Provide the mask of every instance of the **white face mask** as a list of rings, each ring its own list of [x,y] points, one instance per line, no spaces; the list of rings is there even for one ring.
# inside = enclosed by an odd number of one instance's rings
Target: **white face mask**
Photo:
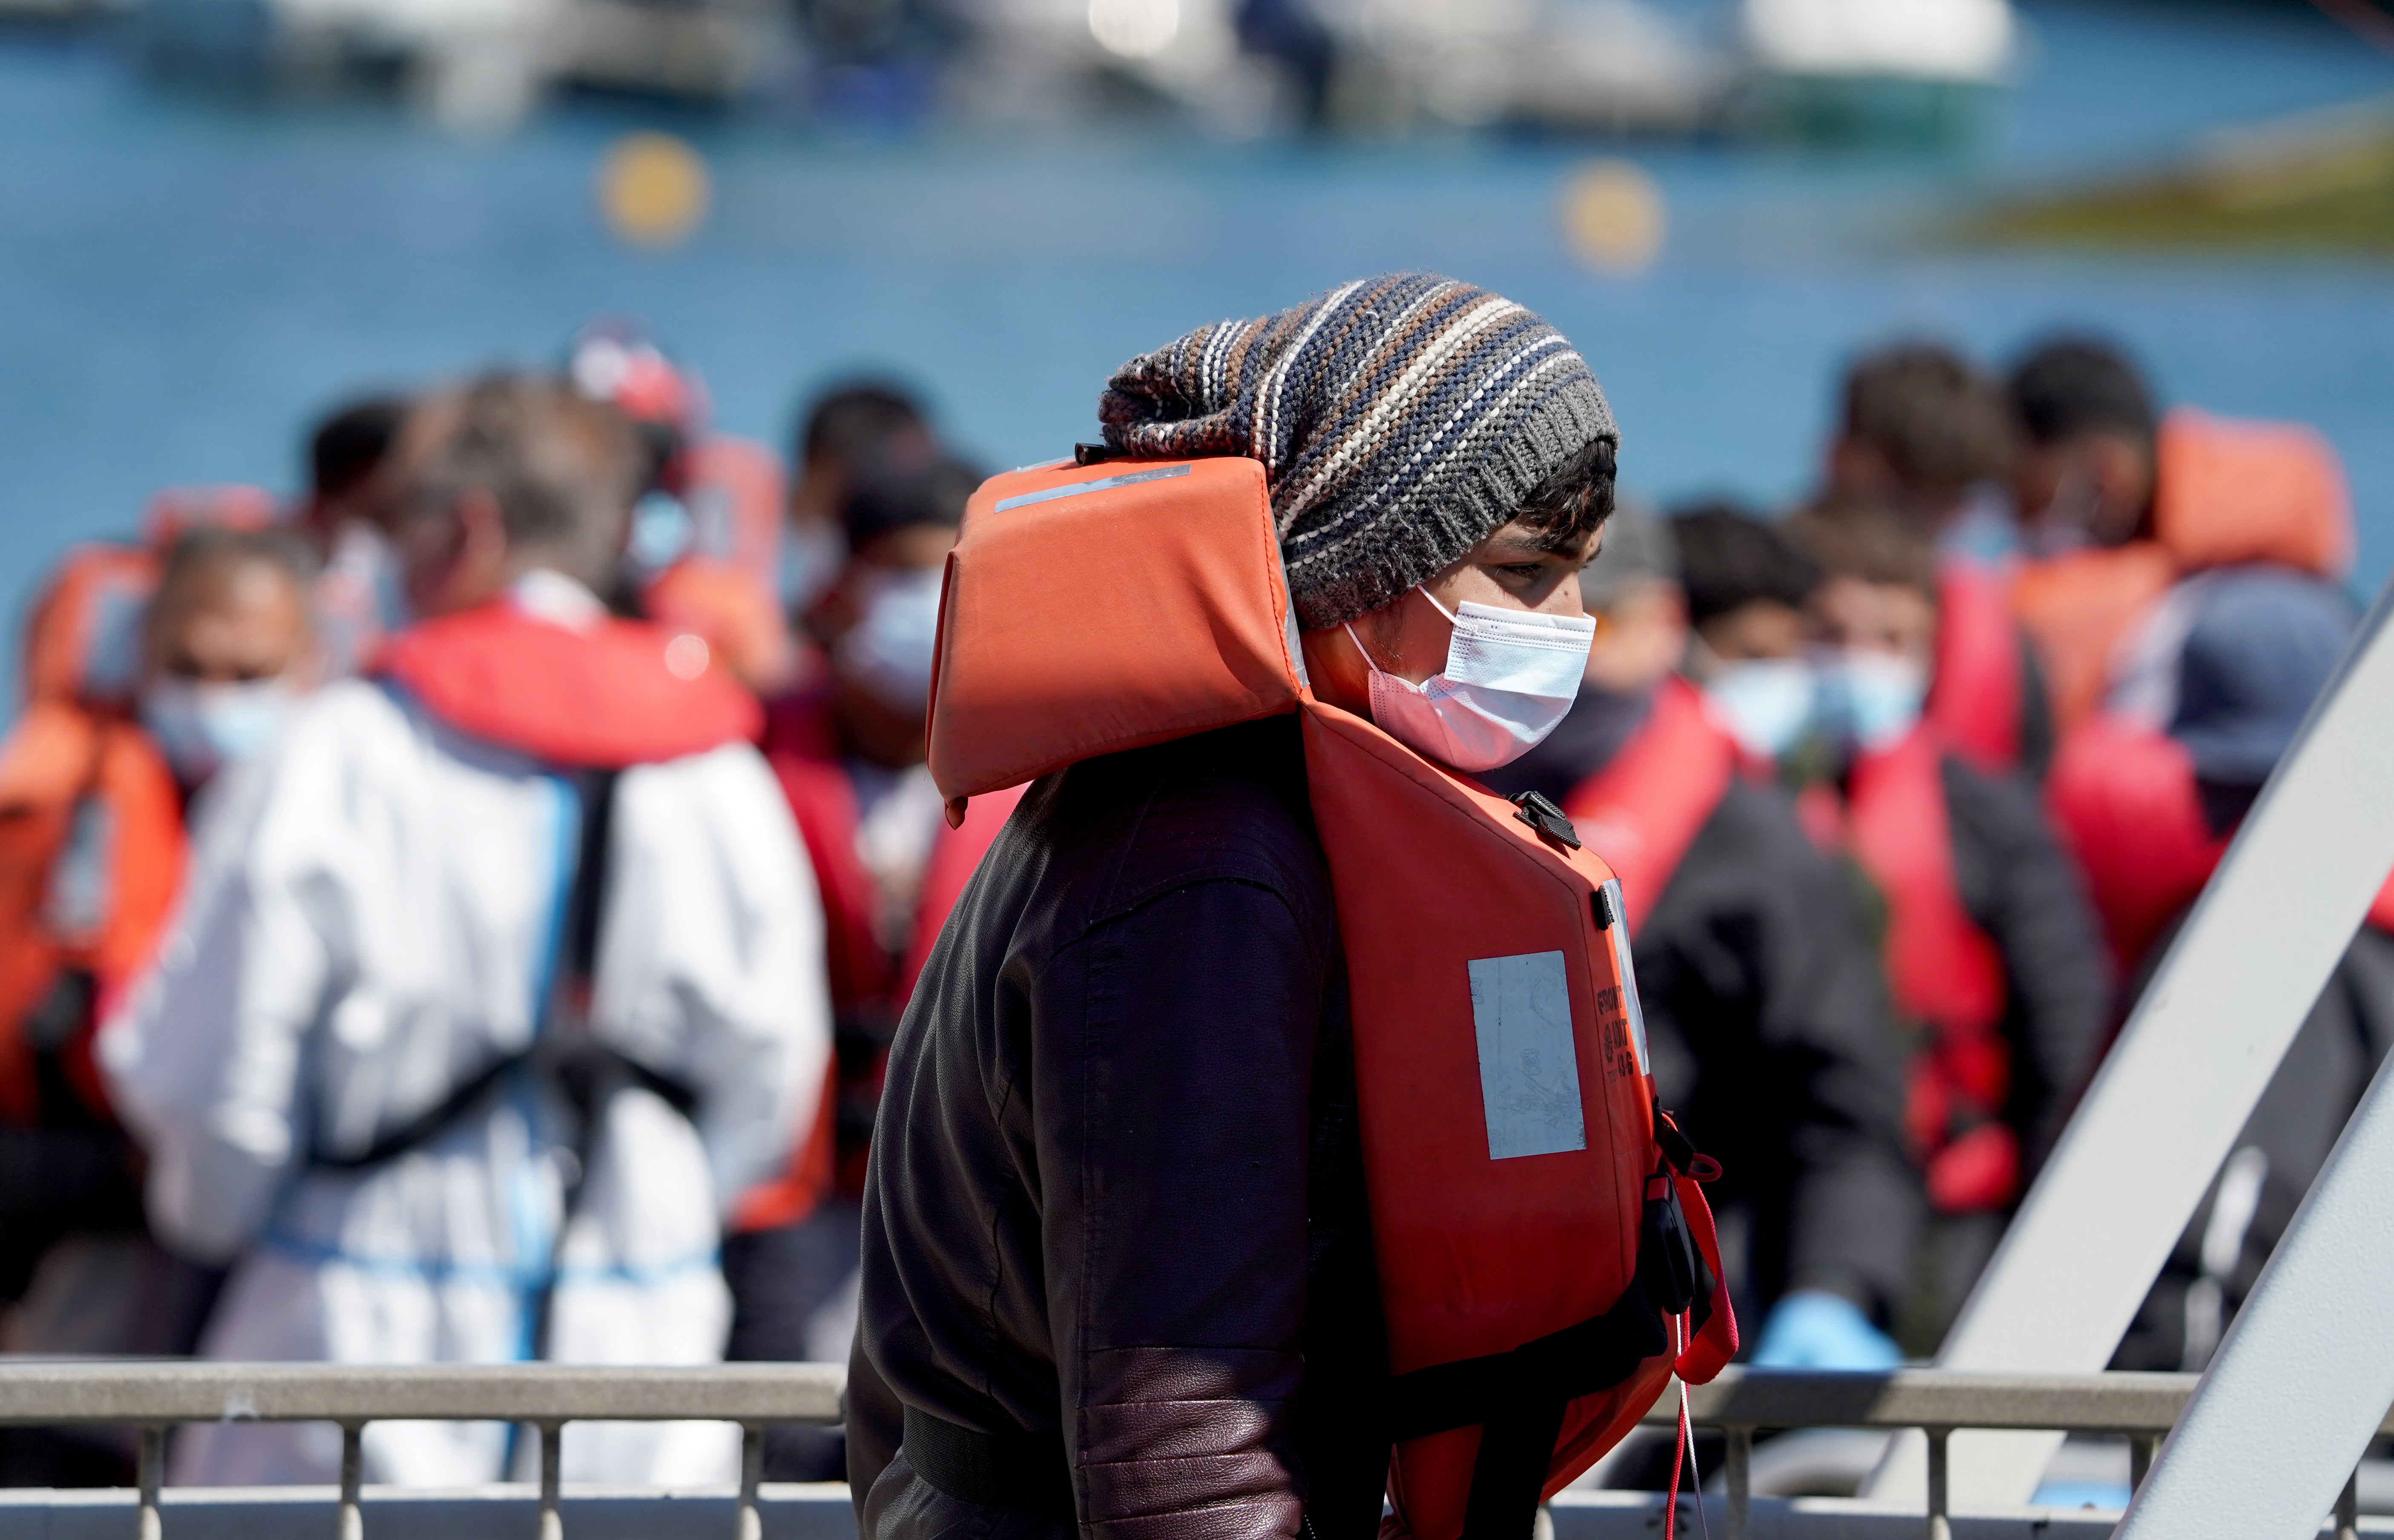
[[[1369,697],[1375,723],[1411,748],[1456,770],[1475,774],[1510,763],[1545,739],[1570,710],[1577,693],[1595,632],[1594,618],[1513,611],[1465,600],[1451,613],[1424,589],[1421,594],[1454,625],[1444,670],[1418,685],[1381,670],[1348,626],[1347,631],[1371,668]]]
[[[834,644],[834,665],[842,676],[862,687],[887,705],[902,712],[919,713],[927,709],[937,646],[937,626],[944,570],[935,567],[877,573],[863,599],[862,618]]]
[[[1742,659],[1721,664],[1703,683],[1704,697],[1743,749],[1753,756],[1775,759],[1794,746],[1812,719],[1816,702],[1816,678],[1810,665],[1797,658]]]
[[[202,783],[225,765],[264,752],[279,735],[296,696],[281,677],[234,683],[202,682],[178,675],[164,675],[152,681],[141,699],[141,718],[179,781],[187,786]]]
[[[1851,649],[1831,653],[1820,667],[1822,718],[1841,744],[1866,751],[1881,750],[1901,739],[1920,720],[1927,687],[1927,670],[1914,660],[1876,650]]]

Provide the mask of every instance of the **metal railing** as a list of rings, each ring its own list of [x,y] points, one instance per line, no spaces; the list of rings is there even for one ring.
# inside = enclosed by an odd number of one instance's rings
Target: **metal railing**
[[[684,1368],[632,1368],[541,1364],[385,1366],[150,1361],[0,1362],[0,1426],[128,1425],[138,1428],[137,1540],[163,1540],[159,1498],[164,1480],[165,1430],[173,1425],[224,1421],[333,1422],[343,1434],[335,1540],[363,1540],[362,1431],[367,1423],[398,1420],[493,1421],[531,1426],[538,1430],[538,1540],[561,1540],[559,1440],[564,1424],[574,1421],[721,1421],[740,1424],[743,1436],[734,1540],[762,1540],[758,1502],[765,1427],[779,1423],[834,1424],[842,1418],[846,1367],[835,1364],[726,1364]]]
[[[846,1370],[837,1364],[730,1364],[687,1368],[628,1368],[546,1365],[364,1366],[298,1363],[0,1361],[0,1426],[121,1425],[139,1429],[137,1540],[160,1540],[165,1429],[178,1424],[243,1420],[333,1422],[343,1429],[343,1450],[335,1540],[363,1540],[362,1430],[370,1422],[423,1419],[526,1424],[539,1430],[538,1540],[562,1540],[558,1449],[566,1422],[702,1420],[736,1423],[743,1429],[734,1540],[762,1540],[758,1502],[764,1428],[773,1424],[834,1424],[841,1418]],[[1909,1368],[1882,1374],[1728,1370],[1713,1383],[1690,1389],[1690,1422],[1723,1432],[1728,1540],[1743,1540],[1749,1520],[1752,1441],[1756,1431],[1820,1427],[1925,1431],[1930,1447],[1925,1533],[1947,1540],[1947,1436],[1958,1428],[2039,1429],[2127,1437],[2134,1489],[2192,1392],[2196,1375],[2010,1375]],[[1644,1418],[1648,1426],[1675,1427],[1678,1406],[1675,1386]],[[2348,1483],[2338,1510],[2338,1533],[2354,1533],[2355,1490]]]

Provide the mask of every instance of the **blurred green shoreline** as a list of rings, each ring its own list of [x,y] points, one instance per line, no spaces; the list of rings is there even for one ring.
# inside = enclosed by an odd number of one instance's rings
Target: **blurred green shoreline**
[[[1966,243],[2098,248],[2308,251],[2394,256],[2394,97],[2216,137],[2190,160],[2173,167],[2009,199],[1957,220],[1953,232]]]

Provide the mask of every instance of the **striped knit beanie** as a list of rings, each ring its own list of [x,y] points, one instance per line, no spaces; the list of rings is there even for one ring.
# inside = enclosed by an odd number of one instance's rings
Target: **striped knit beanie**
[[[1109,447],[1143,459],[1245,454],[1263,463],[1294,603],[1305,628],[1323,628],[1377,609],[1446,568],[1516,513],[1541,480],[1598,439],[1619,440],[1600,387],[1577,351],[1542,318],[1487,291],[1431,274],[1400,274],[1356,282],[1272,317],[1211,323],[1124,365],[1109,383],[1098,410]]]

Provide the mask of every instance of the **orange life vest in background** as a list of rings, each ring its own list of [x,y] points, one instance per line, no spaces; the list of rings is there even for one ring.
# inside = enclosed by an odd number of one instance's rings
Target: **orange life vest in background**
[[[1684,1378],[1707,1380],[1735,1349],[1735,1330],[1690,1158],[1664,1159],[1658,1127],[1617,883],[1595,854],[1345,711],[1315,700],[1305,684],[1259,464],[1227,458],[1052,467],[995,477],[973,496],[946,576],[929,729],[929,763],[954,817],[974,797],[1091,757],[1286,712],[1301,713],[1309,792],[1348,961],[1363,1160],[1390,1357],[1396,1452],[1389,1488],[1401,1523],[1419,1540],[1528,1533],[1536,1501],[1565,1485],[1637,1423],[1674,1368],[1675,1350],[1656,1312],[1690,1308],[1695,1337],[1675,1359]],[[1089,571],[1137,571],[1138,584],[1088,584]]]
[[[1563,809],[1589,847],[1602,851],[1606,862],[1621,881],[1628,928],[1634,936],[1738,771],[1741,753],[1733,739],[1710,716],[1695,688],[1673,675],[1656,686],[1647,719],[1607,764],[1575,786],[1564,798]]]
[[[2023,656],[2019,630],[2007,599],[2005,584],[1993,572],[1975,562],[1948,558],[1940,568],[1938,629],[1932,682],[1923,711],[1947,743],[1974,765],[1996,774],[2020,767],[2026,692],[2022,678]]]
[[[763,695],[788,688],[798,676],[800,652],[774,595],[742,569],[727,561],[704,556],[689,556],[672,563],[648,584],[639,596],[647,618],[669,630],[696,635],[739,682]]]
[[[783,528],[785,516],[785,478],[781,459],[770,447],[743,438],[711,434],[700,439],[685,452],[686,503],[710,555],[745,576],[769,598],[778,594]]]
[[[51,1055],[86,1112],[106,1118],[107,1105],[89,1059],[89,1034],[110,997],[147,961],[179,889],[186,858],[180,796],[170,771],[144,734],[128,720],[139,681],[143,615],[158,577],[158,560],[142,547],[98,544],[72,548],[32,606],[21,657],[27,704],[0,747],[0,1117],[29,1124],[61,1111],[46,1106],[40,1060]]]
[[[2152,608],[2180,578],[2212,567],[2268,561],[2339,581],[2350,569],[2354,539],[2349,498],[2335,451],[2315,431],[2296,425],[2230,420],[2179,408],[2166,415],[2155,438],[2155,484],[2151,537],[2117,547],[2085,549],[2025,565],[2013,580],[2012,607],[2037,647],[2047,678],[2058,728],[2065,731],[2090,718],[2104,704],[2120,649]]]
[[[2020,1159],[2016,1134],[2002,1119],[2010,1080],[2009,1049],[2000,1032],[2007,994],[2001,954],[1965,909],[1955,875],[1952,828],[1940,772],[1941,744],[1934,728],[1923,723],[1892,746],[1859,757],[1847,778],[1845,847],[1883,895],[1888,911],[1883,959],[1898,1009],[1928,1033],[1908,1076],[1907,1123],[1933,1204],[1944,1213],[2000,1210],[2017,1195]]]

